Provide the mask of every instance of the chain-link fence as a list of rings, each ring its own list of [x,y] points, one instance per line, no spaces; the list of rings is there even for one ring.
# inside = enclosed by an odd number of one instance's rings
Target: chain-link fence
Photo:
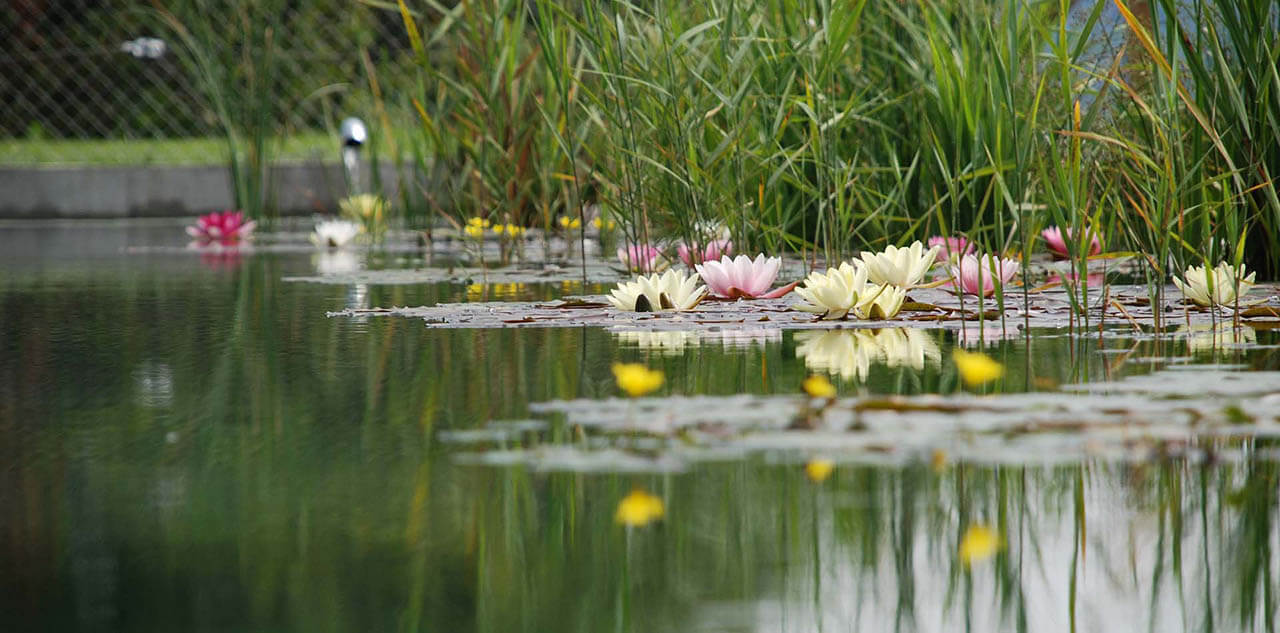
[[[217,162],[221,128],[201,78],[188,62],[186,44],[173,25],[180,24],[199,34],[194,22],[203,20],[206,34],[226,33],[225,41],[202,41],[206,54],[224,66],[238,66],[246,55],[261,55],[234,35],[254,30],[248,8],[273,11],[270,44],[278,65],[272,91],[279,108],[280,125],[290,140],[283,145],[285,155],[333,150],[329,133],[337,119],[351,113],[371,115],[370,74],[385,83],[406,75],[408,41],[398,12],[349,0],[266,0],[181,0],[163,3],[144,0],[8,0],[8,9],[0,14],[0,91],[7,103],[0,111],[0,163],[72,162]]]

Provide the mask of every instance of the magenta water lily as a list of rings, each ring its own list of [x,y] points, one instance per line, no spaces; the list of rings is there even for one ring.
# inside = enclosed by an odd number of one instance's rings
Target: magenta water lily
[[[195,225],[186,227],[187,234],[203,243],[219,243],[224,245],[250,239],[257,222],[246,219],[242,211],[227,210],[220,212],[214,212],[200,216]]]

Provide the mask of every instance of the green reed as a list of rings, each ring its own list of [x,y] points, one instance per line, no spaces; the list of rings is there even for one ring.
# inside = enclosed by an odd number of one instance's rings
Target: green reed
[[[729,227],[739,252],[790,252],[829,260],[937,234],[965,234],[991,253],[1012,254],[1028,264],[1042,229],[1052,224],[1069,231],[1074,311],[1085,314],[1091,233],[1100,235],[1111,257],[1138,251],[1149,268],[1153,293],[1189,263],[1244,262],[1270,276],[1280,269],[1280,203],[1271,176],[1280,166],[1280,73],[1276,73],[1276,15],[1264,1],[1158,0],[1136,13],[1122,0],[1126,36],[1114,57],[1097,53],[1105,2],[1074,17],[1068,0],[981,0],[872,3],[861,0],[636,3],[593,0],[559,3],[488,0],[446,6],[411,2],[403,13],[416,34],[412,10],[427,30],[413,38],[422,78],[414,102],[422,124],[421,160],[447,175],[442,195],[457,217],[483,215],[548,226],[556,215],[582,216],[582,201],[597,202],[621,223],[621,238],[631,243],[705,242],[710,224]]]
[[[289,36],[285,19],[287,3],[280,0],[198,0],[194,2],[155,6],[160,21],[177,37],[181,61],[191,75],[217,120],[226,146],[235,206],[255,218],[274,213],[271,203],[271,168],[281,140],[289,130],[285,113],[293,104],[279,103],[286,61],[280,52],[279,38]]]

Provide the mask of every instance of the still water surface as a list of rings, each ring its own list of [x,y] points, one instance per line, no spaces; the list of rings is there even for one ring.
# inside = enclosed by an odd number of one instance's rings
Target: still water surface
[[[619,360],[643,362],[666,371],[665,394],[792,394],[807,373],[803,335],[676,345],[634,340],[598,329],[428,330],[417,320],[327,318],[326,310],[479,299],[486,289],[463,285],[349,286],[281,282],[282,278],[348,264],[308,252],[210,258],[188,253],[123,253],[125,246],[182,243],[171,225],[129,224],[0,227],[0,631],[1041,631],[1272,631],[1277,623],[1280,558],[1275,441],[1249,441],[1242,460],[1166,459],[1136,464],[1092,460],[1062,464],[893,462],[842,464],[819,485],[793,460],[769,454],[702,462],[680,473],[551,472],[460,463],[446,433],[529,416],[530,402],[616,396],[609,366]],[[1006,390],[1032,390],[1153,370],[1158,356],[1271,370],[1280,368],[1275,335],[1258,332],[1259,349],[1189,354],[1185,343],[1081,340],[1044,332],[986,347],[1009,367]],[[826,367],[844,394],[953,392],[955,371],[943,361],[916,367],[873,364],[865,377]],[[615,524],[616,503],[636,486],[652,491],[667,502],[665,521],[632,531]],[[1000,555],[968,569],[955,554],[964,529],[975,522],[997,526],[1007,537]],[[491,298],[547,299],[584,288],[557,284],[488,289]],[[420,254],[359,255],[357,264],[376,267],[422,267]],[[945,354],[956,335],[927,333]],[[1116,349],[1141,349],[1120,363]]]

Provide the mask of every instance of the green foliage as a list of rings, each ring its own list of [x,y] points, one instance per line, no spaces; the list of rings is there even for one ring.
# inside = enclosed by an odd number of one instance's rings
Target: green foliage
[[[1161,0],[1104,20],[1105,2],[1083,12],[1064,0],[984,0],[869,3],[864,0],[612,3],[591,0],[563,3],[485,0],[448,6],[405,2],[403,15],[415,23],[421,79],[417,92],[425,162],[442,161],[451,177],[445,190],[455,216],[498,215],[527,223],[577,213],[575,195],[600,202],[622,221],[629,241],[700,240],[708,222],[728,225],[740,250],[792,250],[834,257],[938,234],[964,233],[993,251],[1030,253],[1040,228],[1057,223],[1082,239],[1088,226],[1100,232],[1109,251],[1143,250],[1162,281],[1176,264],[1238,257],[1273,274],[1280,259],[1280,204],[1270,175],[1280,167],[1280,81],[1277,77],[1275,13],[1266,2]],[[1100,38],[1122,41],[1114,55],[1098,55]],[[1073,258],[1078,269],[1086,265],[1082,247]]]

